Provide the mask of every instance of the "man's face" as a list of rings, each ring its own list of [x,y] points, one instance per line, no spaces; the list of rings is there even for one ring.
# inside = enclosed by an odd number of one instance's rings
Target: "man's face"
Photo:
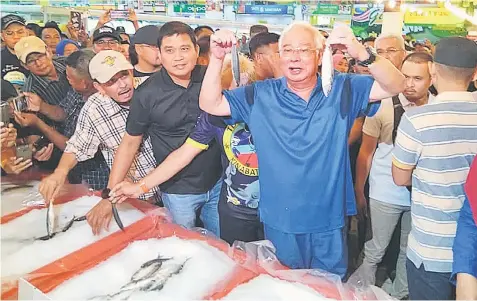
[[[110,97],[118,103],[126,104],[132,99],[134,90],[133,81],[133,77],[132,70],[125,70],[119,72],[112,77],[107,83],[101,84],[95,82],[94,85],[99,92],[106,95]]]
[[[166,69],[170,76],[182,79],[188,79],[196,64],[198,53],[198,47],[194,46],[188,34],[176,34],[172,36],[168,36],[163,38],[160,51],[163,67]]]
[[[6,28],[1,32],[2,39],[7,47],[12,50],[13,50],[16,44],[21,38],[29,36],[25,26],[22,25],[17,23],[13,23]]]
[[[315,38],[312,32],[303,28],[295,27],[283,36],[282,44],[282,48],[280,52],[280,64],[282,72],[289,82],[300,82],[308,79],[311,77],[316,75],[321,59],[321,54],[320,50],[317,50],[317,45],[315,45]]]
[[[48,47],[53,54],[56,54],[56,47],[61,40],[60,34],[59,33],[56,29],[52,28],[46,28],[42,30],[42,39]]]
[[[428,94],[428,90],[432,83],[431,77],[427,63],[417,63],[406,61],[403,65],[401,70],[406,79],[406,87],[403,93],[406,98],[410,101],[415,101],[420,99],[424,97]]]
[[[69,66],[66,67],[66,72],[67,78],[72,88],[76,91],[81,94],[88,92],[88,79],[81,78],[81,77],[77,75],[74,68],[72,68]]]
[[[273,78],[280,77],[282,72],[279,66],[280,61],[279,48],[278,43],[274,43],[258,48],[254,55],[254,63],[257,74],[264,78]]]
[[[33,53],[28,55],[26,59],[25,67],[32,73],[38,76],[47,76],[51,75],[54,71],[53,61],[48,51],[46,54],[38,53]]]
[[[120,52],[120,45],[119,41],[113,38],[109,37],[105,37],[98,40],[93,43],[93,50],[95,53],[99,53],[100,51],[107,50],[112,50]]]
[[[405,50],[402,47],[397,39],[392,37],[388,37],[390,38],[386,38],[378,40],[376,44],[376,49],[377,53],[392,62],[392,64],[397,68],[401,70],[402,62],[406,54]]]
[[[136,44],[135,47],[136,51],[138,55],[138,59],[141,60],[145,61],[147,64],[155,67],[159,67],[161,64],[161,57],[159,49],[157,46],[150,45],[144,44]]]
[[[76,46],[77,45],[71,44],[73,43],[69,43],[65,45],[64,52],[64,56],[66,57],[70,55],[70,54],[79,50]]]

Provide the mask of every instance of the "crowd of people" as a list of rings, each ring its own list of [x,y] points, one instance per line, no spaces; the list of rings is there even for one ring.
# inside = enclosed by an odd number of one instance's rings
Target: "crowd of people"
[[[103,14],[91,35],[68,24],[68,33],[62,33],[55,21],[36,28],[17,15],[2,16],[2,104],[7,102],[11,120],[1,120],[2,173],[18,174],[34,166],[51,173],[40,183],[40,191],[46,201],[54,201],[64,183],[83,184],[102,192],[103,199],[86,215],[94,235],[108,228],[112,217],[112,205],[133,197],[167,208],[174,222],[187,228],[201,226],[231,244],[238,240],[248,242],[267,239],[273,243],[279,261],[293,269],[319,269],[339,275],[345,282],[376,285],[376,271],[387,253],[396,253],[395,272],[381,287],[394,298],[416,300],[477,298],[477,184],[465,184],[469,174],[477,173],[477,69],[477,43],[462,37],[443,38],[437,45],[416,43],[412,48],[400,35],[386,34],[359,42],[348,27],[339,27],[327,34],[306,23],[294,22],[279,35],[260,25],[250,26],[250,41],[225,29],[215,30],[206,25],[195,28],[178,21],[140,27],[133,10],[128,17],[137,30],[131,38],[122,28],[109,27],[110,11]],[[350,249],[348,244],[351,216],[371,220],[359,267],[351,267],[348,254],[357,259],[361,250]],[[325,46],[333,49],[334,78],[330,94],[326,97],[322,89],[321,62]],[[239,49],[240,77],[233,76],[232,45]],[[16,157],[14,148],[30,144],[33,154],[31,158]],[[395,232],[399,232],[397,248],[392,243]],[[18,100],[25,100],[25,108],[17,109]]]

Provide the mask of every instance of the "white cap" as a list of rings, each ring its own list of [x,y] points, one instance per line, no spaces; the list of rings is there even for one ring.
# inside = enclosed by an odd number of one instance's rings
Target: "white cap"
[[[111,50],[103,50],[94,56],[90,62],[89,67],[89,71],[92,79],[97,81],[100,83],[105,83],[110,80],[113,76],[119,72],[126,70],[132,70],[133,67],[127,59],[119,52]]]

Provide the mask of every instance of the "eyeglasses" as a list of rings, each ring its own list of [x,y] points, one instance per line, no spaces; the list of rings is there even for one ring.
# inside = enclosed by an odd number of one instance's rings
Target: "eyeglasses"
[[[388,54],[393,55],[397,53],[398,52],[403,51],[405,50],[393,48],[390,48],[385,50],[383,49],[378,49],[377,52],[378,55]]]
[[[312,56],[314,54],[317,49],[313,48],[294,48],[288,47],[281,50],[280,53],[283,57],[288,58],[293,56],[293,54],[297,53],[300,57],[304,58],[308,58]]]
[[[149,48],[155,51],[157,51],[160,49],[156,46],[146,44],[142,44],[137,46]]]
[[[44,62],[47,56],[45,55],[47,54],[40,54],[35,58],[27,59],[26,64],[28,67],[32,67],[39,61]]]
[[[119,41],[115,40],[99,40],[93,43],[96,45],[101,46],[102,46],[106,45],[111,46],[119,45]]]
[[[124,80],[129,76],[129,72],[128,70],[124,70],[119,72],[108,81],[102,85],[109,87],[115,84],[120,80]]]

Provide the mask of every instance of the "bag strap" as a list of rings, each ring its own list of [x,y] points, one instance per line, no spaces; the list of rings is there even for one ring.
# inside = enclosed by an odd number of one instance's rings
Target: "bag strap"
[[[394,145],[397,134],[398,127],[401,120],[401,118],[405,111],[399,99],[398,95],[392,97],[394,112],[394,123],[393,123],[392,140]]]

